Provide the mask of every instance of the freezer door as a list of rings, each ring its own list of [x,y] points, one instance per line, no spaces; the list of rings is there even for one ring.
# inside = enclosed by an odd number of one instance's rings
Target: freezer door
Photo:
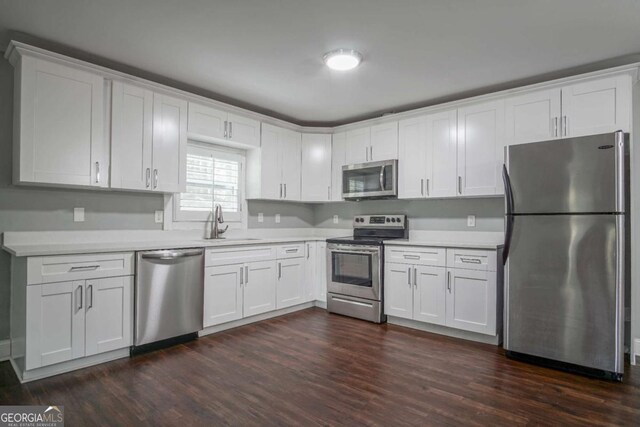
[[[538,216],[514,216],[512,244],[505,272],[505,349],[512,351],[613,372],[623,372],[622,311],[624,273],[624,236],[624,215],[538,215]]]
[[[533,213],[583,213],[624,212],[624,168],[625,134],[618,132],[599,135],[510,146],[505,149],[505,157],[513,200],[513,212],[522,214]]]

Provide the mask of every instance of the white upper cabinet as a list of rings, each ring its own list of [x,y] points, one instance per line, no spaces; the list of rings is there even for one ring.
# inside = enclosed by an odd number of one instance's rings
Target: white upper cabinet
[[[511,145],[552,139],[560,137],[561,115],[560,107],[561,103],[561,90],[557,88],[529,93],[507,99],[505,105],[505,113],[506,145]]]
[[[500,194],[504,191],[501,178],[501,168],[503,163],[504,137],[504,100],[494,101],[466,106],[458,109],[458,123],[457,142],[458,152],[457,159],[458,183],[457,194],[465,196],[482,196]]]
[[[301,198],[303,201],[316,202],[325,202],[331,200],[331,184],[332,178],[331,169],[332,165],[331,148],[331,134],[302,134],[302,168],[301,172],[302,180],[302,187]]]
[[[247,151],[247,193],[249,199],[297,200],[301,199],[301,133],[270,125],[263,124],[261,134],[261,148]]]
[[[191,139],[209,142],[215,142],[245,148],[260,147],[260,122],[249,118],[193,102],[189,102],[188,111],[188,134]]]
[[[631,77],[626,75],[583,82],[562,88],[562,137],[573,137],[611,132],[618,130],[630,132],[631,112]]]
[[[187,140],[187,102],[164,94],[154,93],[152,152],[153,171],[151,173],[152,188],[158,191],[170,193],[186,192],[186,162]]]
[[[336,133],[332,135],[331,162],[332,175],[331,182],[331,201],[342,201],[342,168],[346,163],[346,135],[345,131],[340,133]]]
[[[425,187],[424,194],[429,197],[452,197],[456,195],[457,146],[457,110],[450,110],[439,113],[431,114],[426,117],[426,134],[428,143],[427,150],[427,169],[431,175],[427,177],[424,187]]]
[[[424,116],[400,121],[399,126],[398,175],[398,198],[420,198],[425,197],[425,183],[430,173],[427,162],[427,144],[425,128],[426,121]]]
[[[116,188],[138,190],[151,190],[152,148],[153,106],[153,92],[142,88],[119,82],[114,82],[112,87],[111,158],[111,187]]]
[[[394,159],[398,159],[398,122],[391,122],[372,126],[370,132],[369,161],[378,161]]]
[[[23,55],[15,68],[14,183],[31,183],[107,187],[109,169],[106,159],[108,155],[104,135],[104,99],[105,85],[103,77],[86,71]]]
[[[369,161],[369,152],[371,136],[370,127],[360,128],[361,129],[351,130],[346,132],[345,155],[346,164],[357,164]]]

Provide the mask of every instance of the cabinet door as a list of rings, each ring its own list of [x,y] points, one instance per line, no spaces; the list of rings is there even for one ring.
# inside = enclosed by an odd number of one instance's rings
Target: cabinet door
[[[331,135],[327,134],[302,134],[302,166],[301,170],[302,178],[302,188],[301,195],[303,201],[320,202],[331,201]]]
[[[26,331],[26,366],[27,370],[71,360],[85,356],[85,320],[84,297],[84,281],[73,281],[27,286],[26,314],[27,318]]]
[[[249,118],[230,113],[228,115],[228,140],[250,147],[260,147],[260,122]]]
[[[283,191],[283,199],[290,200],[301,200],[301,135],[300,133],[282,129],[281,134],[281,142],[280,146],[282,159],[282,181],[284,186]]]
[[[413,319],[413,295],[412,278],[413,266],[405,264],[393,263],[385,263],[384,304],[384,308],[385,314],[392,316],[409,319]]]
[[[428,115],[426,119],[427,151],[427,169],[428,173],[425,185],[425,195],[428,197],[452,197],[456,195],[457,175],[456,177],[457,153],[457,110],[451,110],[444,112]]]
[[[340,133],[333,134],[332,139],[332,147],[331,151],[332,165],[332,178],[331,180],[332,191],[331,201],[342,201],[342,168],[346,163],[346,133],[342,132]]]
[[[506,145],[512,145],[538,141],[543,141],[560,137],[560,106],[561,102],[560,89],[550,89],[531,93],[507,99],[505,103],[505,115]]]
[[[244,265],[240,264],[223,266],[209,267],[205,268],[204,299],[204,326],[206,327],[224,323],[243,318],[243,295],[240,278],[244,271]]]
[[[19,128],[16,132],[19,148],[15,147],[18,163],[14,181],[19,182],[91,186],[106,186],[108,182],[108,167],[103,150],[104,132],[104,80],[101,76],[50,62],[29,57],[22,57],[16,81],[16,123]]]
[[[278,262],[277,301],[277,309],[279,309],[299,304],[304,302],[305,287],[304,286],[304,258],[294,258],[296,259],[280,260]]]
[[[111,187],[115,188],[139,190],[151,189],[152,135],[153,111],[153,92],[134,86],[115,81],[112,88],[111,159]]]
[[[446,301],[446,326],[491,335],[496,335],[496,273],[492,272],[456,269],[448,269]]]
[[[133,326],[132,322],[133,302],[133,276],[116,277],[87,280],[85,284],[86,329],[85,334],[86,356],[97,354],[130,346],[132,342],[131,334]]]
[[[316,295],[315,299],[321,301],[326,302],[327,286],[327,253],[326,242],[322,241],[317,243],[316,265],[317,283]]]
[[[316,294],[318,277],[317,266],[317,242],[305,242],[305,273],[304,278],[305,296],[304,301],[312,301],[316,299]]]
[[[562,137],[573,137],[612,132],[617,130],[630,131],[631,111],[631,76],[618,76],[580,83],[562,88]]]
[[[152,178],[154,190],[170,193],[186,192],[186,162],[187,140],[187,101],[156,93],[154,99],[153,138],[152,142],[153,148],[152,161],[153,165]]]
[[[425,163],[427,163],[427,143],[425,131],[425,117],[418,117],[400,121],[399,126],[398,193],[398,198],[421,198],[425,196],[425,186],[428,173],[425,167]]]
[[[227,120],[227,112],[191,102],[188,102],[188,134],[198,137],[221,139],[225,139],[225,123]]]
[[[458,113],[458,133],[457,137],[458,149],[457,163],[458,177],[458,195],[472,196],[500,194],[504,191],[501,176],[501,168],[503,164],[504,136],[504,101],[500,100],[459,108]]]
[[[372,126],[370,132],[370,138],[369,161],[378,161],[394,159],[398,159],[398,122],[391,122]]]
[[[260,182],[255,184],[260,187],[260,193],[259,198],[264,199],[279,199],[283,198],[282,163],[280,144],[280,132],[279,128],[266,124],[262,126],[261,137],[260,160]]]
[[[276,261],[263,261],[261,262],[254,262],[245,264],[244,269],[244,298],[243,302],[244,308],[243,317],[255,315],[270,311],[275,310],[276,306]]]
[[[370,136],[370,127],[362,128],[346,132],[346,152],[345,156],[346,160],[346,164],[355,164],[364,163],[370,160],[369,158]]]
[[[413,268],[414,278],[413,316],[414,320],[427,322],[441,325],[445,325],[446,321],[446,268],[434,267],[417,266]]]

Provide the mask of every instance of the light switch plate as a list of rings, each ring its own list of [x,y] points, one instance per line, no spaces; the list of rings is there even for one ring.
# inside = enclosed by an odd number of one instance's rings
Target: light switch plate
[[[73,215],[74,213],[74,222],[84,222],[85,220],[85,213],[84,208],[74,208]]]
[[[164,214],[163,210],[156,210],[155,213],[155,223],[163,223],[164,215],[162,214]]]
[[[281,221],[281,215],[279,214],[275,214],[275,223],[280,223]]]
[[[333,215],[333,224],[338,224],[339,222],[339,216],[337,215]]]
[[[467,218],[467,226],[470,227],[475,227],[476,223],[476,216],[474,215],[468,215]]]
[[[264,215],[261,211],[259,214],[258,212],[258,223],[263,223],[264,221]]]

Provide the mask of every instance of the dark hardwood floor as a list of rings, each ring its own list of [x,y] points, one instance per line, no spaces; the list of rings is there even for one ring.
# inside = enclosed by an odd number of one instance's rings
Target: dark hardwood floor
[[[327,313],[320,309],[311,309],[217,334],[170,348],[26,384],[20,386],[8,362],[0,363],[0,404],[64,404],[67,425],[319,425],[562,425],[640,425],[640,369],[627,366],[625,382],[620,384],[578,376],[507,359],[500,348],[389,325],[377,325]]]

